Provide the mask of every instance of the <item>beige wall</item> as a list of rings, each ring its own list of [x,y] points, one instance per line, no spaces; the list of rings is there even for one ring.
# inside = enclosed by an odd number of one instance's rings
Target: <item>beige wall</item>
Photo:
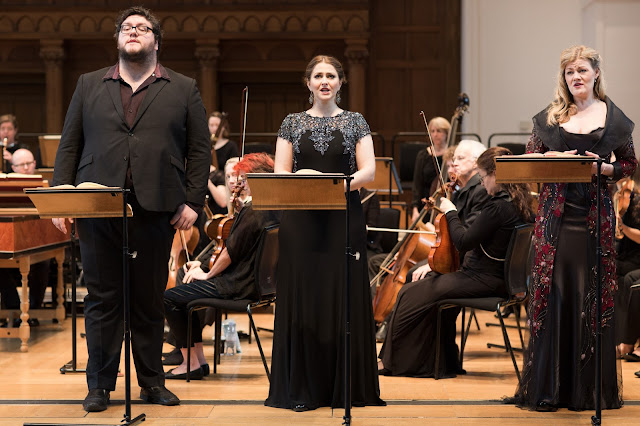
[[[640,66],[640,53],[637,49],[640,37],[640,0],[462,0],[462,30],[461,87],[471,98],[471,110],[463,124],[463,130],[478,132],[486,144],[490,134],[498,132],[521,132],[531,130],[531,118],[548,104],[553,94],[560,53],[565,48],[575,44],[587,44],[598,50],[603,57],[603,66],[607,83],[607,94],[635,123],[640,124],[640,84],[637,77]],[[634,134],[636,152],[640,152],[640,126],[636,126]]]

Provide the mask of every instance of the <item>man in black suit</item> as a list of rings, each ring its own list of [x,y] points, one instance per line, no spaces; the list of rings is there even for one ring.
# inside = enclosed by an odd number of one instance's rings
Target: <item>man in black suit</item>
[[[165,380],[161,357],[164,325],[163,297],[168,275],[167,265],[175,229],[188,229],[193,225],[205,200],[211,153],[205,110],[194,80],[165,68],[156,59],[162,40],[160,24],[148,9],[133,7],[123,12],[116,20],[116,37],[120,60],[114,66],[80,76],[66,116],[55,164],[53,185],[89,182],[131,189],[130,203],[134,214],[129,227],[129,247],[138,256],[130,262],[132,348],[141,398],[147,402],[169,405],[179,405],[179,399],[164,386]],[[110,393],[115,387],[123,338],[122,283],[122,219],[81,219],[77,221],[85,281],[88,291],[84,304],[88,351],[87,378],[89,392],[82,405],[86,411],[104,411],[107,407]],[[53,219],[54,225],[66,233],[65,219]]]

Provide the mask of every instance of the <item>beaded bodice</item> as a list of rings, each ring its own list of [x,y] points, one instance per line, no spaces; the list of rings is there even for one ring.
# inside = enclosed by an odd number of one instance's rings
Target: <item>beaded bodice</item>
[[[344,111],[333,117],[315,117],[304,112],[289,114],[284,120],[279,131],[278,136],[290,142],[293,147],[293,172],[307,168],[325,172],[352,174],[357,170],[355,155],[356,144],[362,138],[370,133],[370,129],[362,114],[348,111]]]

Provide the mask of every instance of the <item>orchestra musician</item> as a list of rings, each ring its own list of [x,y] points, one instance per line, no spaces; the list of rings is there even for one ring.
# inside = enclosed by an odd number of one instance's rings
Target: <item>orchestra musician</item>
[[[134,215],[129,220],[129,249],[138,255],[130,261],[132,350],[141,398],[146,402],[167,405],[179,405],[179,398],[166,388],[161,356],[164,327],[163,297],[168,277],[168,261],[175,229],[187,230],[191,228],[204,204],[207,187],[211,151],[205,110],[195,80],[163,67],[158,61],[158,53],[162,43],[162,31],[159,20],[147,8],[131,7],[117,16],[115,35],[119,57],[116,65],[80,76],[67,113],[55,163],[53,184],[75,184],[90,181],[108,186],[130,188],[128,199]],[[82,407],[89,412],[107,410],[110,394],[115,388],[123,339],[122,218],[77,219],[85,283],[89,292],[84,301],[85,325],[89,358],[87,366],[88,393]],[[55,225],[66,234],[65,219],[53,219]]]
[[[29,295],[29,305],[30,309],[37,309],[41,307],[46,292],[46,288],[49,282],[50,259],[31,264],[28,277]],[[18,268],[0,268],[0,300],[3,309],[19,309],[20,305],[20,298],[17,289],[21,284],[21,275]],[[19,148],[13,152],[11,159],[13,172],[17,173],[34,175],[36,162],[32,152],[24,148]],[[27,319],[30,326],[34,326],[39,324],[37,318],[31,318]],[[21,319],[17,319],[13,322],[15,326],[19,325]],[[51,287],[55,290],[55,285]],[[52,296],[52,301],[56,298]]]
[[[433,117],[428,124],[428,129],[433,145],[428,147],[417,154],[415,162],[412,191],[412,195],[411,212],[412,210],[411,222],[415,222],[423,205],[421,200],[427,198],[434,193],[437,187],[438,177],[438,172],[434,163],[434,158],[442,168],[445,163],[443,157],[447,149],[447,145],[448,137],[451,126],[448,120],[442,117]]]
[[[452,298],[466,298],[507,295],[504,283],[504,257],[514,227],[520,224],[533,221],[532,198],[526,184],[496,184],[495,179],[495,157],[512,154],[507,148],[493,147],[482,153],[477,159],[477,178],[491,197],[484,205],[481,211],[468,227],[464,225],[453,202],[445,198],[440,199],[440,209],[445,213],[452,241],[460,252],[468,252],[459,271],[443,274],[432,271],[423,279],[406,284],[400,290],[388,327],[388,333],[380,353],[379,372],[384,375],[425,377],[434,377],[437,306],[437,301]],[[458,347],[455,341],[456,331],[456,318],[460,309],[450,309],[442,312],[442,326],[441,365],[437,367],[440,377],[454,377],[465,372],[460,368]]]
[[[2,171],[6,173],[10,173],[12,169],[12,155],[16,150],[21,148],[28,149],[29,147],[19,142],[17,137],[18,131],[18,124],[17,117],[12,114],[0,115],[0,143],[2,143],[2,148],[3,166]],[[40,164],[40,151],[37,147],[33,153],[36,166]]]
[[[560,152],[578,154],[604,159],[600,204],[602,214],[596,211],[598,201],[595,177],[590,183],[547,183],[542,186],[533,240],[535,251],[531,280],[531,295],[528,312],[530,333],[529,344],[525,352],[522,379],[515,396],[504,402],[514,402],[521,407],[539,411],[554,411],[561,407],[577,410],[590,410],[595,408],[596,328],[595,297],[597,286],[601,287],[602,303],[601,402],[604,409],[620,408],[622,403],[613,327],[614,295],[616,287],[615,254],[613,243],[614,218],[606,178],[618,179],[632,175],[637,165],[632,139],[633,124],[606,95],[600,56],[594,49],[584,46],[574,46],[562,51],[554,98],[550,105],[533,118],[533,130],[526,152],[553,156]],[[601,283],[596,280],[596,246],[602,247]],[[601,242],[596,241],[597,220],[601,216]],[[597,165],[594,161],[591,173],[597,174]],[[617,161],[612,161],[612,151]]]
[[[208,263],[208,258],[198,261],[189,262],[178,275],[183,284],[167,290],[164,295],[165,314],[170,327],[176,338],[176,347],[180,348],[183,359],[183,363],[165,373],[166,379],[186,379],[187,363],[187,336],[188,314],[187,306],[189,302],[202,298],[238,299],[257,298],[254,272],[256,259],[256,253],[260,234],[266,226],[277,223],[277,218],[273,211],[253,210],[250,190],[245,177],[246,173],[273,173],[273,161],[269,155],[264,153],[254,153],[246,155],[233,166],[241,183],[234,190],[238,195],[241,189],[246,195],[245,200],[234,196],[234,207],[237,212],[224,248],[215,260],[212,268],[207,273],[202,267],[202,262]],[[192,326],[194,345],[190,348],[191,352],[190,379],[200,379],[209,374],[209,367],[203,354],[202,333],[199,316],[194,314]]]
[[[277,274],[278,304],[275,315],[271,382],[266,406],[303,411],[316,409],[321,406],[344,407],[344,355],[345,212],[337,210],[286,210],[283,215],[279,235],[280,250]],[[369,127],[362,114],[340,109],[340,89],[346,81],[343,67],[335,57],[319,55],[313,58],[307,66],[304,78],[310,92],[309,101],[312,105],[309,110],[288,115],[281,125],[276,143],[275,173],[313,173],[328,172],[350,174],[353,178],[348,196],[350,201],[350,248],[361,255],[353,258],[351,264],[352,401],[354,406],[382,405],[375,362],[374,322],[367,278],[366,231],[358,189],[375,177],[375,156]]]
[[[208,126],[213,146],[217,159],[217,164],[221,166],[225,165],[228,160],[233,157],[237,157],[240,155],[237,143],[229,139],[230,126],[227,113],[218,111],[215,111],[209,115],[208,122]]]
[[[456,177],[456,185],[450,199],[456,207],[462,226],[469,227],[473,223],[490,197],[481,183],[478,174],[477,158],[485,151],[486,147],[478,141],[472,140],[462,140],[455,149],[451,168]],[[406,276],[407,282],[417,281],[424,278],[431,269],[426,258],[417,263],[414,267],[409,270]],[[388,331],[389,315],[380,325],[376,334],[377,341],[383,342]],[[464,259],[464,253],[460,253],[460,259]]]
[[[640,291],[632,291],[631,286],[640,281],[640,219],[640,166],[635,171],[632,178],[625,179],[618,182],[619,187],[613,197],[618,222],[617,228],[621,238],[619,242],[616,261],[616,267],[618,290],[615,295],[615,313],[616,341],[618,345],[618,355],[627,361],[634,362],[640,361],[640,346],[636,346],[640,336]]]

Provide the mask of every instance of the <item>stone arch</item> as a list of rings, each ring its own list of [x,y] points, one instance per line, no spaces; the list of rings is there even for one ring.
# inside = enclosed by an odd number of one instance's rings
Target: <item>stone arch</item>
[[[348,20],[347,25],[347,31],[352,32],[362,32],[367,31],[366,23],[364,21],[360,16],[353,16]]]
[[[56,27],[55,23],[51,17],[47,16],[46,16],[41,19],[40,20],[37,25],[38,31],[38,32],[43,33],[53,33],[56,31]]]
[[[312,32],[320,32],[324,31],[324,27],[323,23],[319,17],[315,16],[313,16],[306,22],[307,31]]]
[[[182,24],[182,31],[187,32],[191,32],[195,33],[200,32],[200,25],[196,18],[192,16],[187,16],[189,17],[185,18]]]
[[[224,20],[222,27],[224,32],[240,32],[241,30],[241,25],[240,21],[236,18],[232,16],[231,16]]]
[[[180,26],[178,22],[173,16],[169,16],[164,19],[161,24],[162,28],[165,32],[179,32],[180,30]]]
[[[214,17],[212,16],[207,16],[204,20],[202,26],[203,33],[204,32],[219,32],[220,30],[220,24],[218,20]]]
[[[243,30],[246,32],[254,33],[263,31],[262,30],[262,25],[259,19],[255,16],[250,16],[244,21],[243,26]]]
[[[274,16],[271,16],[266,20],[264,28],[266,32],[279,32],[283,31],[283,26],[282,22],[278,17]]]
[[[98,27],[97,22],[91,17],[86,16],[88,17],[82,17],[79,22],[78,27],[80,32],[93,32],[97,31]]]
[[[285,22],[284,27],[285,31],[290,32],[302,32],[304,28],[304,25],[301,19],[296,16],[290,16]]]
[[[326,31],[329,32],[341,32],[345,30],[345,27],[344,23],[340,18],[336,16],[333,16],[328,19],[326,27]]]
[[[73,33],[77,31],[76,25],[72,18],[68,16],[64,16],[59,20],[58,27],[58,32],[65,33]]]
[[[23,16],[18,19],[16,27],[17,27],[17,32],[35,32],[35,28],[36,28],[35,24],[32,19],[28,16]]]

